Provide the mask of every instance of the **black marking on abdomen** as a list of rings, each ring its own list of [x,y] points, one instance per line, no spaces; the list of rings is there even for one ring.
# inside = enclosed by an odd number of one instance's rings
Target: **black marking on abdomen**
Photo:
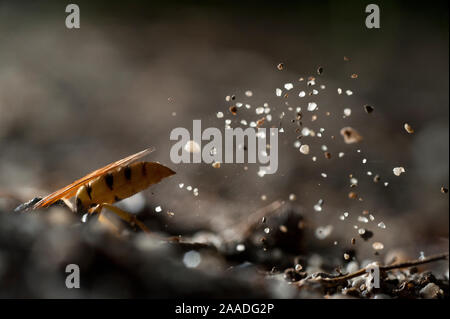
[[[144,162],[142,162],[142,175],[145,176],[147,175],[146,167],[146,163]]]
[[[105,175],[105,181],[107,185],[110,190],[113,190],[114,178],[112,174],[110,173],[109,173]]]
[[[119,197],[115,195],[114,198],[115,201],[117,202],[121,200],[121,198],[119,198]]]
[[[77,197],[76,200],[76,206],[77,212],[81,213],[83,209],[83,207],[81,199]]]
[[[124,175],[126,179],[127,180],[131,180],[131,168],[129,166],[125,166],[124,169]]]
[[[88,194],[90,200],[92,200],[91,194],[92,192],[92,188],[90,184],[86,184],[85,186],[87,194]]]

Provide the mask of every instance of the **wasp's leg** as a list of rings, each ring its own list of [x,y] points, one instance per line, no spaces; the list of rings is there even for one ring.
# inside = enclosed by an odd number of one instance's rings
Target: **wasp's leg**
[[[103,214],[99,214],[98,217],[98,221],[102,224],[106,226],[110,229],[111,229],[114,234],[118,235],[120,234],[119,229],[120,228],[116,225],[109,219]]]
[[[131,226],[135,226],[136,225],[142,230],[147,233],[151,231],[146,227],[147,226],[137,219],[135,215],[129,213],[113,205],[107,203],[103,203],[96,206],[91,212],[92,213],[97,213],[101,215],[99,216],[103,216],[100,214],[102,209],[105,208],[113,212],[114,213],[123,220],[130,224]]]
[[[97,205],[88,210],[88,211],[83,217],[83,219],[95,215],[97,216],[97,221],[99,222],[114,234],[114,235],[119,236],[120,234],[118,225],[117,225],[110,220],[105,214],[102,214],[102,207],[103,206]]]
[[[63,198],[59,201],[62,201],[63,204],[73,212],[76,213],[76,207],[67,199]]]

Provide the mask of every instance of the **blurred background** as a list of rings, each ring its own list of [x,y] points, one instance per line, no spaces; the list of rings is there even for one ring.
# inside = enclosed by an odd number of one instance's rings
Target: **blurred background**
[[[402,249],[416,259],[422,251],[425,255],[448,250],[448,196],[440,191],[441,186],[449,187],[448,5],[446,1],[433,1],[426,4],[404,1],[376,1],[381,10],[381,29],[366,29],[365,1],[273,2],[185,1],[181,3],[130,1],[125,3],[102,1],[76,1],[80,8],[81,29],[65,28],[65,2],[0,1],[0,190],[4,196],[0,202],[5,211],[38,195],[43,196],[99,167],[150,146],[157,148],[146,160],[159,161],[177,172],[175,176],[143,192],[143,198],[150,207],[160,206],[175,215],[166,223],[169,231],[183,225],[220,231],[276,200],[284,200],[299,210],[313,230],[331,225],[332,232],[323,239],[312,237],[305,244],[321,255],[323,249],[343,249],[363,226],[373,232],[375,237],[355,244],[362,256],[373,256],[372,242],[383,242],[384,248],[376,258],[382,262],[389,251]],[[232,119],[232,127],[261,118],[254,109],[268,102],[273,119],[263,127],[284,127],[279,137],[279,166],[277,174],[258,177],[258,165],[224,164],[219,169],[207,164],[173,164],[170,160],[170,131],[177,127],[191,128],[193,119],[201,119],[203,127],[223,128],[225,119]],[[304,108],[311,99],[318,103],[317,120],[311,121],[311,112],[304,112],[303,125],[317,132],[324,127],[323,137],[303,137],[301,142],[310,145],[310,155],[302,155],[294,145],[296,138],[295,107]],[[354,128],[365,138],[361,143],[346,145],[338,132],[346,125]],[[287,97],[276,97],[275,88],[284,89],[285,82],[295,85]],[[235,116],[227,109],[237,103],[251,104],[251,109],[240,108]],[[310,91],[315,88],[321,92],[316,96],[297,97],[300,90]],[[375,218],[367,223],[357,219],[365,209]],[[407,172],[398,177],[391,170],[402,165]],[[358,188],[350,189],[350,173],[358,179]],[[316,87],[306,87],[308,76],[316,76]],[[408,122],[416,131],[409,135],[402,126]],[[326,160],[321,146],[325,144],[332,157]],[[355,191],[362,200],[348,198],[349,191]],[[369,115],[363,109],[367,103],[375,108]],[[319,200],[323,200],[322,211],[313,210]],[[380,183],[372,182],[375,174],[380,174]],[[350,116],[343,117],[346,107],[352,111]],[[339,219],[345,211],[350,215],[343,221]],[[198,197],[187,188],[198,188]],[[317,75],[317,67],[323,67],[323,75]],[[236,100],[226,101],[225,97],[234,95]],[[285,64],[283,71],[276,68],[279,63]],[[224,112],[224,118],[217,118],[217,112]],[[377,226],[381,221],[386,225],[385,229]]]

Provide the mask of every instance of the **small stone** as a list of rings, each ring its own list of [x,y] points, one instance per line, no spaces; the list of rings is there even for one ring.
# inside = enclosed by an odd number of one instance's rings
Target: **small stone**
[[[340,133],[343,137],[346,144],[358,143],[359,142],[362,140],[362,136],[354,129],[350,127],[345,127],[341,129]]]
[[[361,228],[359,230],[358,228],[358,233],[362,239],[364,239],[366,241],[373,237],[373,233],[372,231]]]
[[[276,96],[280,97],[282,94],[282,90],[278,88],[276,88],[275,92]]]
[[[190,153],[198,153],[202,150],[201,149],[198,143],[193,140],[189,140],[184,146],[184,150]]]
[[[380,222],[380,224],[379,222],[377,226],[382,229],[386,229],[386,224],[385,226],[384,222]]]
[[[279,229],[282,233],[287,233],[288,231],[287,227],[285,225],[281,225],[280,224]]]
[[[221,163],[219,162],[214,162],[212,165],[213,168],[220,168],[221,167]]]
[[[350,199],[357,199],[357,194],[354,192],[349,192],[348,197]]]
[[[317,109],[317,103],[313,102],[309,102],[307,108],[307,110],[311,112]]]
[[[399,176],[407,171],[405,169],[404,167],[395,167],[393,170],[394,175]]]
[[[299,149],[301,153],[306,155],[309,154],[310,150],[310,149],[309,145],[305,144],[304,144],[302,145],[301,145],[300,149]]]
[[[282,70],[283,70],[285,66],[284,67],[284,63],[280,63],[277,65],[277,69],[281,71]]]
[[[365,112],[369,114],[373,112],[374,110],[374,108],[372,106],[368,105],[364,105]]]
[[[413,134],[414,133],[414,129],[409,125],[411,124],[406,123],[404,124],[404,128],[409,134]]]
[[[323,67],[319,66],[321,67],[318,67],[317,72],[318,75],[321,75],[323,72]]]
[[[294,87],[292,83],[286,83],[284,86],[284,87],[286,90],[290,90]]]
[[[328,225],[326,226],[322,226],[317,228],[315,234],[318,239],[322,240],[326,238],[331,234],[333,230],[333,226],[332,225]]]
[[[376,250],[380,250],[384,249],[384,247],[383,243],[379,242],[374,242],[372,245],[373,249]]]
[[[439,296],[443,294],[443,292],[440,288],[439,286],[438,286],[434,283],[428,283],[425,287],[421,289],[419,293],[422,298],[429,299],[435,299],[439,297]]]

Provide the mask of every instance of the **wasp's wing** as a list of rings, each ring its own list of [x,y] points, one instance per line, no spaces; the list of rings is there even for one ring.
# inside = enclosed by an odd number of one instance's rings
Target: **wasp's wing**
[[[154,147],[152,147],[117,161],[109,164],[104,167],[94,171],[89,174],[58,190],[50,194],[42,199],[33,206],[33,209],[49,206],[58,200],[64,198],[70,198],[76,195],[77,190],[82,186],[93,179],[119,167],[124,166],[154,151]]]

